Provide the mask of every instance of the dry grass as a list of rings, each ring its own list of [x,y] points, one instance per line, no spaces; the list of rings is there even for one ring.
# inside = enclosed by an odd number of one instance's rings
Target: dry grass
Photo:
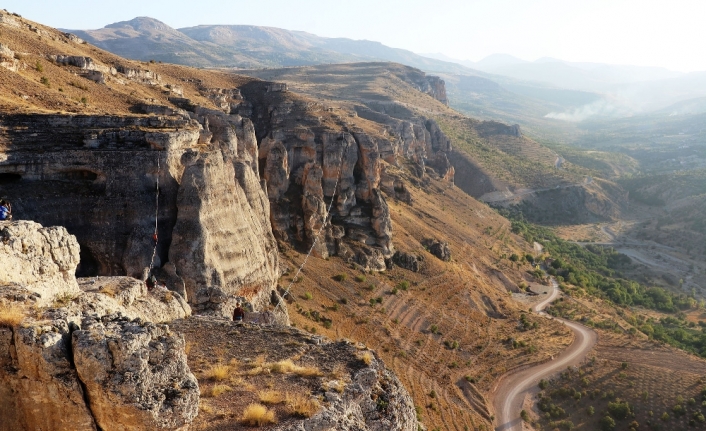
[[[336,380],[325,383],[323,386],[324,386],[324,390],[328,391],[332,390],[342,394],[345,389],[346,384],[344,381],[340,380]]]
[[[259,401],[265,404],[276,404],[280,403],[285,400],[283,396],[280,391],[274,390],[266,390],[258,392]]]
[[[367,365],[371,365],[374,359],[374,357],[371,351],[362,351],[357,357]]]
[[[260,426],[273,423],[277,423],[274,412],[270,410],[265,406],[261,404],[254,404],[249,405],[244,409],[241,421],[244,424],[252,426]]]
[[[300,393],[292,394],[287,393],[285,401],[292,415],[307,418],[311,417],[319,411],[320,405],[318,401],[306,395]]]
[[[287,359],[272,364],[268,364],[268,368],[273,372],[281,374],[287,374],[292,373],[297,375],[301,377],[318,377],[324,375],[318,368],[314,367],[304,367],[294,364],[291,359]]]
[[[208,404],[203,400],[201,400],[199,407],[202,412],[209,414],[213,413],[214,409]]]
[[[0,304],[0,327],[17,327],[23,320],[25,316],[25,311],[21,306],[13,304],[8,305]]]
[[[113,298],[116,296],[116,292],[114,288],[110,286],[104,286],[98,291],[101,293],[112,298]]]
[[[216,364],[206,371],[205,376],[209,379],[216,381],[221,381],[225,380],[229,377],[231,372],[231,368],[227,365],[221,364]]]
[[[210,393],[211,397],[217,397],[222,394],[233,390],[230,386],[222,384],[219,384],[212,387]]]

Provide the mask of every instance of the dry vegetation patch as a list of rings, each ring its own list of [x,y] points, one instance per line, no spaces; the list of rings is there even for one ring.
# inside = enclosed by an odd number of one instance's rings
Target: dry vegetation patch
[[[11,303],[7,304],[0,303],[0,327],[7,327],[11,328],[19,326],[25,317],[25,311],[23,307],[19,305]]]

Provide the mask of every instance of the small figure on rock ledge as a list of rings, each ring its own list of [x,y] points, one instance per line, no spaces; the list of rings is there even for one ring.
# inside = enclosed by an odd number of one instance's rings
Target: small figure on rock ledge
[[[12,208],[10,202],[7,201],[3,199],[0,199],[0,221],[8,221],[12,219]]]
[[[238,301],[234,310],[233,315],[233,321],[236,322],[243,322],[245,316],[245,312]]]

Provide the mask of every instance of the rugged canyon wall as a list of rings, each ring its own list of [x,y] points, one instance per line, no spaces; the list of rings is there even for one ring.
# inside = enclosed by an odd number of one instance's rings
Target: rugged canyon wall
[[[334,114],[322,104],[299,98],[282,90],[274,91],[269,83],[253,82],[240,89],[255,127],[259,144],[259,168],[267,188],[271,211],[270,216],[275,237],[282,242],[300,244],[306,248],[312,247],[315,254],[322,257],[337,255],[371,270],[384,270],[394,252],[392,227],[385,195],[406,199],[402,182],[386,174],[386,165],[397,166],[408,160],[416,167],[418,175],[424,176],[428,164],[434,173],[453,181],[453,169],[445,154],[451,150],[450,142],[433,120],[417,117],[402,120],[366,107],[359,107],[358,116],[378,124],[367,127]],[[322,229],[328,217],[332,223]]]
[[[82,276],[124,275],[141,278],[146,267],[154,264],[158,278],[187,298],[194,296],[199,289],[217,285],[228,294],[246,293],[248,297],[268,298],[278,276],[277,252],[269,224],[269,208],[264,188],[258,179],[257,150],[253,127],[249,120],[216,111],[187,112],[165,107],[139,106],[140,110],[159,114],[150,116],[0,115],[0,194],[12,201],[16,218],[34,220],[48,226],[60,225],[76,236],[80,247],[81,263],[77,273]],[[156,246],[153,238],[156,216],[158,229]]]

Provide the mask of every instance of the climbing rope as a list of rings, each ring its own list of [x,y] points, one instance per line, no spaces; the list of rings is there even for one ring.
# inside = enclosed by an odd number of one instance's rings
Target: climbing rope
[[[342,152],[339,164],[332,196],[329,204],[324,222],[315,235],[314,240],[309,250],[302,263],[282,295],[280,295],[277,305],[275,306],[275,310],[281,306],[283,298],[288,295],[295,281],[305,266],[313,250],[317,243],[321,233],[326,226],[330,223],[331,217],[331,210],[336,194],[336,190],[339,182],[342,169],[344,155],[345,155],[349,145],[348,141],[346,139],[346,144]]]
[[[150,272],[154,267],[154,261],[156,256],[156,252],[158,243],[158,225],[159,203],[159,194],[160,192],[159,187],[160,165],[160,155],[158,151],[157,156],[157,165],[156,188],[155,213],[155,227],[153,235],[154,246],[150,266]]]

